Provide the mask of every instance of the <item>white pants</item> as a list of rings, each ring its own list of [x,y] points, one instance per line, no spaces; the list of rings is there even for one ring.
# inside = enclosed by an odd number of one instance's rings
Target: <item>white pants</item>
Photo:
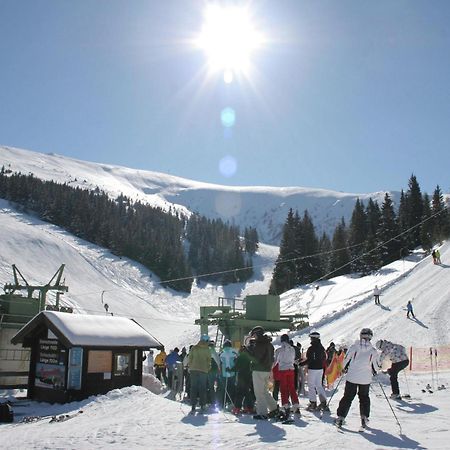
[[[255,398],[256,396],[256,411],[258,415],[267,415],[267,413],[276,409],[277,407],[277,403],[271,394],[268,389],[268,383],[270,372],[252,371],[252,376]]]
[[[316,402],[317,400],[316,394],[319,396],[320,401],[326,400],[326,395],[325,390],[322,384],[323,369],[316,370],[312,369],[308,369],[308,397],[311,402]]]

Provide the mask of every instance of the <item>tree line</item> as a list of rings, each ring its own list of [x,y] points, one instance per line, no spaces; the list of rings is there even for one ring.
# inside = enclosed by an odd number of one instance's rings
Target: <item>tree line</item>
[[[415,174],[410,176],[406,193],[402,189],[398,209],[395,208],[390,195],[386,192],[382,205],[370,198],[365,206],[361,200],[357,199],[348,226],[343,218],[336,227],[331,238],[324,233],[318,238],[307,209],[301,217],[298,212],[291,209],[284,224],[279,254],[275,266],[269,292],[273,294],[280,294],[299,285],[355,272],[365,275],[409,254],[414,248],[421,247],[428,252],[435,244],[450,236],[450,215],[446,207],[441,189],[437,186],[431,198],[426,193],[422,193]]]
[[[0,171],[0,197],[18,204],[26,211],[31,211],[43,220],[61,227],[79,237],[108,249],[114,254],[127,257],[140,263],[155,273],[162,281],[162,285],[183,292],[190,292],[194,275],[215,272],[216,274],[207,276],[208,281],[224,284],[237,281],[244,281],[252,277],[252,255],[257,251],[258,239],[256,229],[246,228],[242,239],[238,227],[227,224],[218,219],[210,220],[195,214],[188,218],[171,209],[167,211],[138,201],[134,201],[123,195],[113,199],[100,189],[88,190],[50,181],[44,181],[30,174],[13,173],[8,169],[2,167]]]

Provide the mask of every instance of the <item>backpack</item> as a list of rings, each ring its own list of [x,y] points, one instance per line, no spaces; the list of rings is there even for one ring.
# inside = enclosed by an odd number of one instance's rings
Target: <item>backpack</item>
[[[0,423],[9,423],[13,422],[14,418],[13,410],[12,410],[11,406],[7,403],[0,403]]]

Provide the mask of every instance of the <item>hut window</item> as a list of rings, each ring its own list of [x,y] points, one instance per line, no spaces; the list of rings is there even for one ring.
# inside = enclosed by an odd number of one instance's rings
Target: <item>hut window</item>
[[[130,374],[130,365],[131,355],[128,353],[122,353],[118,354],[114,354],[114,375],[117,376],[129,376]]]

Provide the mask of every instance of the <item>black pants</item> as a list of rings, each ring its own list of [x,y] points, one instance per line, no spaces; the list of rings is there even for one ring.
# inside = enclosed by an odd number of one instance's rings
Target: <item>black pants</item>
[[[346,381],[345,389],[344,394],[342,398],[339,403],[337,411],[337,415],[342,417],[346,417],[349,411],[352,402],[357,393],[359,398],[360,408],[360,415],[362,416],[369,417],[370,413],[370,401],[369,392],[370,384],[356,384]]]
[[[394,394],[399,394],[398,374],[399,372],[407,367],[409,363],[409,359],[400,362],[394,363],[393,363],[390,369],[388,369],[388,373],[390,377],[391,386],[393,395]]]
[[[208,374],[203,372],[192,370],[190,373],[190,397],[192,408],[195,408],[197,404],[197,399],[199,399],[200,407],[206,407],[207,393]]]

